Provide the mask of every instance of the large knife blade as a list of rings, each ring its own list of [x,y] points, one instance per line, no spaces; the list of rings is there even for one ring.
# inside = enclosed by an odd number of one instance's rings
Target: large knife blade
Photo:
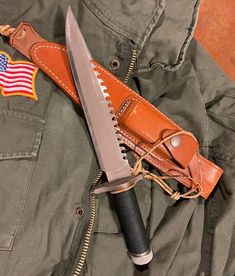
[[[71,68],[74,80],[86,119],[98,160],[102,171],[106,173],[107,179],[109,183],[118,182],[131,178],[130,167],[125,155],[123,154],[118,135],[118,130],[115,126],[117,123],[107,100],[108,95],[105,91],[105,87],[101,85],[102,80],[100,80],[98,74],[95,70],[95,65],[75,18],[70,7],[69,7],[66,20],[66,41]],[[149,243],[140,212],[134,189],[132,188],[127,191],[113,194],[112,197],[119,220],[130,255],[134,263],[140,265],[148,263],[152,258],[152,252],[149,248]]]

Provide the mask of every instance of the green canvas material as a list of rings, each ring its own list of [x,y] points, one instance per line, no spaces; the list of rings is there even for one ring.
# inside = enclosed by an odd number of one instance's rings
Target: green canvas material
[[[160,187],[147,180],[140,181],[136,187],[136,191],[141,211],[151,242],[154,257],[149,266],[141,269],[134,267],[128,255],[116,216],[106,194],[99,195],[96,200],[98,206],[95,228],[86,262],[80,275],[93,276],[226,276],[233,276],[235,272],[235,236],[234,232],[235,214],[234,182],[235,174],[235,84],[225,76],[223,72],[192,37],[196,22],[199,2],[194,0],[147,0],[128,1],[88,0],[81,1],[33,0],[0,0],[0,24],[10,24],[15,27],[22,21],[29,21],[41,36],[48,40],[64,44],[65,40],[64,30],[67,7],[71,5],[93,57],[123,81],[129,69],[133,49],[137,50],[137,61],[127,84],[186,130],[193,132],[200,144],[200,153],[223,168],[224,174],[210,197],[206,201],[202,198],[176,201],[167,196]],[[0,92],[0,276],[72,276],[79,255],[90,217],[90,198],[89,191],[99,171],[99,167],[82,113],[40,70],[35,81],[38,102],[22,96],[4,97]],[[27,60],[7,44],[7,39],[0,38],[0,51],[5,51],[15,60]],[[170,179],[169,183],[175,190],[183,187],[175,181]],[[111,65],[113,60],[118,60],[121,65],[114,69]],[[81,217],[76,214],[77,207],[85,211]],[[128,155],[131,164],[133,158]]]

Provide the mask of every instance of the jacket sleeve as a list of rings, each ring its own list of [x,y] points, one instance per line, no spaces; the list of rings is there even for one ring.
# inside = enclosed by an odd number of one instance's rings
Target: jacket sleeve
[[[225,76],[221,69],[211,60],[202,48],[198,46],[196,55],[193,62],[200,85],[200,89],[202,94],[202,98],[206,108],[207,128],[208,128],[207,135],[209,150],[209,157],[223,169],[224,173],[211,197],[208,202],[206,208],[204,232],[202,247],[202,257],[201,268],[206,274],[215,275],[233,275],[235,268],[235,235],[233,230],[235,219],[234,213],[235,203],[235,145],[235,84]]]

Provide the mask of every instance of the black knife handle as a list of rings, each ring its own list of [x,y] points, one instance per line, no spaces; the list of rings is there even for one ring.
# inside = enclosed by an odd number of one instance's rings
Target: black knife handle
[[[152,258],[152,252],[149,245],[149,241],[144,225],[140,211],[135,192],[134,188],[129,189],[131,190],[111,195],[113,202],[115,211],[116,211],[119,221],[125,240],[129,253],[134,263],[138,265],[142,265],[146,264],[150,262]]]

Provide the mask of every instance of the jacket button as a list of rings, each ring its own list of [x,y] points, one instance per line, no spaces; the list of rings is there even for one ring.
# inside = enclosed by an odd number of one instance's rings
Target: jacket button
[[[119,60],[114,58],[110,63],[110,67],[114,70],[117,70],[120,66],[120,61]]]
[[[79,206],[76,210],[76,214],[80,219],[84,214],[84,210],[80,207]]]

